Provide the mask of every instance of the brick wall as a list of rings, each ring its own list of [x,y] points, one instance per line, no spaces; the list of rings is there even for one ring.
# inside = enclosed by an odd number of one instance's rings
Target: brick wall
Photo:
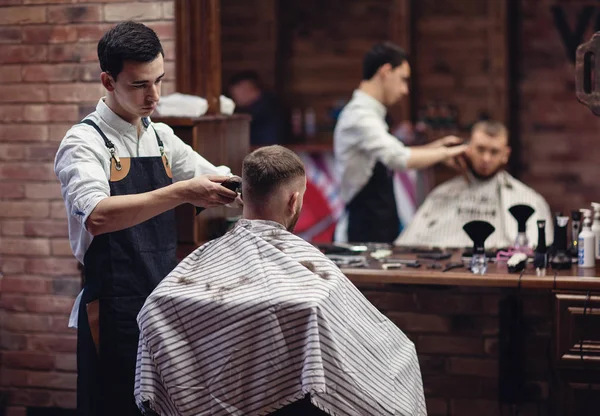
[[[508,294],[515,294],[517,291],[496,289],[478,289],[398,285],[394,286],[362,286],[361,289],[367,298],[401,328],[415,344],[419,357],[429,416],[498,416],[510,413],[505,406],[504,413],[500,413],[498,399],[498,326],[499,301]],[[525,374],[526,403],[521,406],[519,414],[525,416],[548,415],[553,377],[549,364],[551,357],[550,342],[552,331],[553,298],[551,292],[523,291],[522,296],[524,316]]]
[[[600,142],[597,135],[600,130],[600,119],[576,101],[574,85],[574,67],[555,23],[556,15],[564,16],[571,36],[577,44],[576,28],[579,20],[584,22],[585,33],[578,39],[589,40],[594,26],[600,28],[597,22],[600,15],[600,5],[597,1],[523,0],[522,4],[523,20],[523,40],[521,58],[520,98],[521,142],[522,162],[525,168],[522,178],[545,196],[553,209],[567,212],[582,207],[600,198],[600,183],[598,179],[600,171]]]
[[[8,415],[24,415],[28,406],[73,408],[75,404],[76,334],[66,326],[74,298],[79,290],[79,273],[68,243],[65,210],[57,180],[53,172],[53,160],[58,145],[68,128],[92,110],[103,91],[99,81],[100,71],[96,55],[96,45],[103,32],[121,20],[132,19],[147,23],[159,33],[166,53],[166,81],[163,85],[163,95],[174,91],[174,42],[173,1],[128,1],[0,0],[0,267],[4,275],[0,297],[0,390],[8,393],[9,406]]]

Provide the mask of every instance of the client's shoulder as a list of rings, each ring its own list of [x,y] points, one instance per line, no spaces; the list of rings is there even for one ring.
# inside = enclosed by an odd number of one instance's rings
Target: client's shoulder
[[[531,199],[538,203],[542,203],[547,205],[547,202],[543,196],[538,192],[534,189],[523,182],[517,179],[504,170],[501,173],[503,181],[508,185],[508,189],[516,194],[521,195],[527,199]]]

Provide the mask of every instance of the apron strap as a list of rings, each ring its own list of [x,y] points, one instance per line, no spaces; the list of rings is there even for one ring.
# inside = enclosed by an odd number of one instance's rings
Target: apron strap
[[[79,124],[85,124],[93,127],[100,135],[104,141],[106,146],[111,154],[111,158],[115,160],[115,167],[119,172],[122,168],[121,161],[116,153],[114,144],[110,141],[96,123],[89,119],[83,119]]]
[[[169,166],[169,161],[164,150],[164,145],[158,134],[156,129],[155,129],[153,125],[153,130],[155,134],[160,153],[161,157],[164,158],[165,163],[168,168]]]

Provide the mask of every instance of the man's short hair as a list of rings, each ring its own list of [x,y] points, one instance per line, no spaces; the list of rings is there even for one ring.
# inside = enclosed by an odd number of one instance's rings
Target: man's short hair
[[[499,121],[491,120],[482,120],[475,123],[472,128],[472,133],[478,131],[482,132],[488,136],[493,137],[497,137],[501,136],[508,137],[508,131],[505,125]]]
[[[245,199],[250,200],[262,200],[273,192],[281,185],[291,180],[305,176],[305,169],[302,161],[293,151],[278,145],[273,145],[260,148],[247,155],[243,161],[242,174],[242,178],[244,190],[243,194]]]
[[[390,64],[393,69],[403,64],[407,60],[407,56],[404,50],[396,44],[389,42],[382,42],[374,45],[365,55],[363,61],[363,80],[370,80],[384,64]]]
[[[164,52],[160,41],[156,33],[150,28],[143,24],[130,21],[120,23],[105,33],[98,44],[97,50],[101,68],[103,72],[107,72],[116,80],[123,68],[125,61],[132,61],[144,63],[151,62],[156,59],[159,53],[164,56]]]
[[[253,70],[246,70],[235,73],[230,79],[229,82],[229,87],[232,87],[244,81],[250,82],[259,88],[263,88],[261,83],[260,78],[257,72]]]

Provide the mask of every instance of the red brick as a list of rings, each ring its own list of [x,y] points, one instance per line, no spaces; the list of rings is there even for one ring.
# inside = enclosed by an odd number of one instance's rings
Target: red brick
[[[21,38],[22,31],[20,28],[12,26],[14,27],[0,27],[0,43],[21,43]]]
[[[23,120],[23,112],[24,107],[21,105],[0,105],[0,122],[18,122]]]
[[[31,199],[39,199],[58,200],[62,200],[60,183],[57,180],[56,182],[40,183],[27,183],[25,186],[25,192],[26,198]]]
[[[11,406],[6,409],[6,413],[5,416],[27,416],[27,410],[25,407],[21,407]],[[5,1],[7,0],[2,0]],[[14,1],[16,0],[11,0]],[[20,1],[22,0],[17,0]]]
[[[101,69],[98,63],[90,63],[86,64],[82,64],[80,71],[80,81],[89,82],[93,81],[97,82],[101,81],[100,80]]]
[[[76,25],[78,40],[81,42],[88,42],[92,41],[98,42],[104,34],[106,32],[114,26],[114,24],[87,24],[83,25]]]
[[[22,199],[25,195],[25,190],[24,185],[16,183],[10,182],[0,183],[0,198],[5,199]]]
[[[52,323],[53,317],[49,315],[22,313],[6,313],[5,322],[5,329],[15,332],[22,333],[42,332],[47,333],[52,332]]]
[[[127,2],[129,3],[117,4],[108,4],[104,6],[104,19],[108,22],[120,22],[126,20],[157,20],[162,18],[163,14],[162,3],[147,3]]]
[[[176,87],[176,85],[174,81],[167,81],[162,83],[161,88],[161,95],[166,96],[174,93],[177,92]]]
[[[95,42],[82,42],[67,44],[52,44],[48,45],[48,61],[53,63],[68,62],[95,62],[98,60],[97,53],[97,41]]]
[[[31,144],[27,146],[26,153],[26,157],[28,161],[42,161],[53,162],[58,148],[58,144],[53,144],[49,145],[45,144]]]
[[[79,1],[75,0],[23,0],[23,3],[26,4],[71,4]]]
[[[76,28],[65,25],[56,25],[52,26],[31,26],[22,28],[23,38],[23,43],[43,44],[52,43],[62,43],[75,42],[78,40]]]
[[[175,29],[174,22],[149,22],[148,25],[151,28],[156,32],[160,40],[162,41],[175,39]],[[173,2],[170,3],[173,4]]]
[[[2,85],[2,94],[0,94],[0,102],[16,103],[25,102],[48,102],[48,85],[41,85],[21,84],[19,85]]]
[[[80,276],[68,278],[59,278],[53,279],[51,285],[53,294],[64,296],[69,296],[74,298],[78,295],[82,288],[82,284]]]
[[[44,370],[50,370],[54,368],[55,359],[53,355],[48,354],[23,351],[6,351],[2,353],[2,364],[8,368]]]
[[[497,338],[488,338],[484,340],[484,350],[487,355],[495,357],[498,356],[498,349],[499,347]]]
[[[446,364],[446,357],[434,355],[434,356],[422,354],[419,351],[418,357],[420,369],[422,374],[441,374],[445,372]]]
[[[498,374],[498,360],[488,359],[452,357],[449,360],[449,365],[448,372],[452,374],[467,375],[471,375],[483,377],[489,377],[496,378]]]
[[[13,333],[0,328],[0,348],[4,350],[22,350],[26,348],[27,344],[27,339],[25,335]]]
[[[72,334],[76,331],[72,328],[69,328],[69,323],[70,313],[68,314],[53,315],[52,319],[52,323],[50,328],[50,332],[57,334],[58,333],[65,333]],[[71,307],[75,300],[76,295],[75,294],[72,298]]]
[[[0,168],[0,178],[7,179],[42,180],[40,181],[56,180],[56,177],[54,173],[52,164],[44,163],[39,163],[35,164],[29,163],[4,163]]]
[[[482,391],[481,379],[474,377],[455,376],[440,374],[442,375],[435,375],[423,375],[423,382],[425,395],[426,397],[449,398],[479,398]]]
[[[454,354],[458,355],[481,354],[483,353],[483,343],[480,338],[470,337],[458,337],[444,336],[422,335],[418,337],[417,350],[420,354]]]
[[[24,405],[30,407],[47,407],[51,405],[52,401],[52,396],[51,392],[47,390],[37,389],[33,389],[22,387],[10,391],[9,399],[12,404],[19,405]]]
[[[0,65],[0,84],[14,83],[22,80],[21,71],[22,69],[20,65]]]
[[[50,205],[50,217],[54,219],[62,219],[66,220],[67,218],[67,214],[64,202],[51,202]]]
[[[69,83],[65,84],[60,84],[50,85],[49,89],[50,97],[53,102],[95,102],[103,95],[104,89],[100,83]]]
[[[19,312],[26,312],[26,297],[22,295],[16,295],[12,294],[2,293],[0,296],[0,304],[4,310],[8,311]]]
[[[65,256],[72,257],[73,253],[68,239],[60,239],[56,240],[51,240],[51,252],[52,256]]]
[[[30,124],[4,124],[0,130],[0,140],[13,142],[20,141],[46,141],[48,138],[48,128],[46,125]]]
[[[50,293],[50,281],[46,278],[34,277],[20,276],[4,275],[2,286],[5,293],[12,293],[45,294]]]
[[[28,63],[43,62],[47,60],[48,56],[48,48],[44,45],[0,45],[0,64]]]
[[[61,24],[68,23],[97,22],[102,20],[102,7],[99,5],[78,5],[74,6],[52,6],[48,7],[48,23],[57,23]]]
[[[50,335],[36,334],[27,336],[27,346],[29,350],[33,350],[41,352],[55,352],[76,353],[76,335],[67,335],[63,334],[59,335]]]
[[[51,389],[68,390],[75,390],[76,387],[77,375],[70,373],[58,373],[36,372],[30,372],[28,381],[30,386],[35,387],[39,387]]]
[[[392,320],[400,329],[411,332],[416,332],[445,333],[450,331],[450,322],[448,318],[441,316],[416,313],[392,311],[386,314],[390,320]]]
[[[448,416],[448,404],[447,400],[439,398],[427,398],[426,401],[427,408],[427,412],[428,416]]]
[[[24,221],[10,219],[12,220],[6,220],[2,222],[2,236],[25,236],[25,225]]]
[[[165,55],[165,60],[168,61],[174,61],[175,59],[175,53],[176,49],[174,40],[165,40],[167,41],[162,41],[161,43],[163,47]]]
[[[52,394],[52,405],[59,408],[64,409],[76,409],[77,396],[76,392],[62,391],[53,391]]]
[[[455,399],[457,400],[451,400],[451,411],[453,415],[482,415],[491,416],[500,415],[498,402],[493,400]]]
[[[50,121],[56,122],[59,121],[68,121],[74,123],[79,121],[79,110],[77,105],[63,105],[55,104],[50,107]]]
[[[64,313],[66,317],[71,313],[71,309],[73,309],[73,298],[64,296],[46,295],[27,296],[25,303],[28,311],[38,313],[57,313],[61,314]]]
[[[399,310],[404,311],[414,311],[418,309],[413,294],[385,290],[373,291],[369,290],[363,292],[364,296],[379,309],[383,311]]]
[[[2,261],[1,270],[4,274],[17,273],[25,273],[25,266],[26,260],[25,258],[10,256],[4,256]]]
[[[79,271],[77,267],[77,261],[73,258],[35,258],[33,259],[29,259],[26,266],[26,270],[31,273],[50,276],[79,276]]]
[[[163,17],[166,19],[174,19],[174,2],[172,1],[165,1],[167,2],[163,2]]]
[[[75,81],[79,79],[80,70],[77,64],[45,64],[39,65],[27,65],[23,67],[23,80],[29,82],[48,82],[57,81],[61,82],[68,81]]]
[[[58,354],[54,356],[55,360],[55,369],[62,371],[77,371],[77,358],[76,354]]]
[[[428,291],[417,294],[417,301],[422,311],[430,313],[453,314],[476,313],[481,311],[481,297],[467,294],[460,294],[438,293]]]
[[[72,123],[59,123],[50,125],[49,140],[56,143],[60,143],[65,136],[66,132],[72,127]]]
[[[46,23],[46,7],[32,6],[34,7],[6,7],[2,8],[2,12],[0,15],[0,25],[23,24]]]
[[[68,237],[68,227],[66,222],[62,221],[47,219],[49,220],[27,220],[24,225],[24,235],[32,237]]]
[[[11,218],[9,217],[18,218],[26,218],[33,217],[31,218],[47,217],[49,214],[49,204],[46,202],[16,202],[0,201],[0,217]]]

